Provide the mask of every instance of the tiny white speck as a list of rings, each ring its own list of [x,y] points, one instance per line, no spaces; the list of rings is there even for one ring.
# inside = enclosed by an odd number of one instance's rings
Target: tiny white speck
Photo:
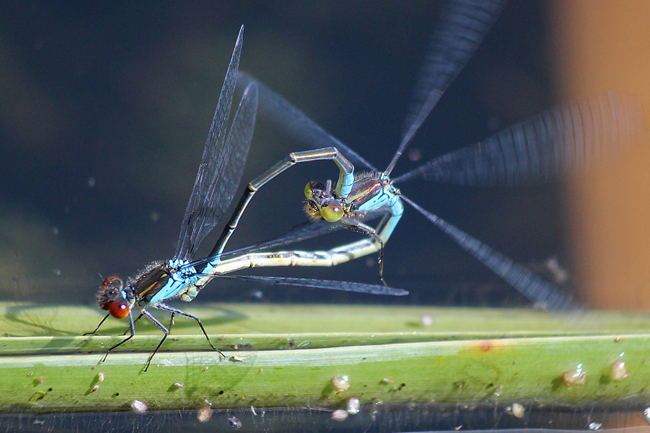
[[[342,409],[338,409],[333,412],[331,416],[331,419],[336,421],[341,422],[347,419],[349,414],[348,415],[348,411]]]
[[[357,397],[352,397],[348,400],[347,405],[347,410],[348,414],[353,415],[355,415],[359,413],[360,409],[360,401]]]
[[[229,421],[231,426],[238,429],[242,427],[242,423],[239,419],[234,416],[230,417],[229,416],[228,421]]]
[[[148,408],[147,404],[139,400],[135,400],[131,403],[131,407],[133,411],[137,414],[144,414],[147,412]]]
[[[588,426],[590,430],[600,430],[602,426],[602,423],[592,422]]]
[[[517,417],[518,418],[523,418],[524,414],[525,414],[525,410],[524,406],[518,403],[513,403],[511,411],[512,411],[513,416]]]
[[[206,407],[198,410],[197,417],[198,421],[202,423],[209,421],[212,415],[212,410],[210,407]]]

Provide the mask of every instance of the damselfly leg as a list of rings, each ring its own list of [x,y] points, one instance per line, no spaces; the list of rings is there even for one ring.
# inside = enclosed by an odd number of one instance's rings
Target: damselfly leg
[[[119,319],[129,318],[129,336],[109,349],[102,360],[112,351],[133,338],[135,334],[135,322],[143,316],[150,320],[165,334],[145,364],[145,372],[170,331],[146,309],[150,306],[171,313],[170,329],[175,315],[182,315],[196,321],[210,346],[223,357],[223,353],[215,347],[202,323],[197,316],[168,305],[166,301],[178,298],[188,302],[194,299],[202,288],[215,277],[239,278],[225,274],[254,266],[285,266],[275,253],[260,253],[255,251],[264,246],[257,246],[232,253],[221,254],[230,234],[226,231],[215,247],[216,253],[200,260],[192,260],[200,243],[218,223],[228,209],[241,179],[253,132],[258,100],[257,85],[253,82],[245,90],[231,126],[227,128],[237,78],[243,31],[243,26],[240,31],[221,92],[193,189],[185,213],[174,257],[167,261],[151,263],[137,276],[128,280],[125,286],[119,277],[110,277],[105,280],[98,294],[99,307],[109,312],[92,333],[97,331],[109,315]],[[383,295],[404,296],[408,291],[383,286],[358,283],[298,278],[241,276],[240,279],[271,285],[295,286]],[[329,158],[340,164],[341,170],[345,168],[345,159],[332,155],[322,155],[317,152],[307,152],[311,155],[299,155],[298,158]],[[300,253],[286,251],[281,253],[287,258],[293,255],[300,258]],[[141,310],[137,320],[133,320],[133,310],[136,306]],[[284,245],[284,240],[275,240],[265,245]]]
[[[373,238],[340,246],[332,250],[315,252],[309,266],[330,266],[375,253],[387,242],[403,213],[402,200],[406,201],[465,249],[534,302],[557,308],[572,308],[577,305],[555,287],[474,238],[405,198],[394,185],[415,178],[466,185],[489,186],[514,186],[552,181],[565,173],[585,171],[594,163],[626,146],[643,125],[640,108],[635,101],[613,92],[560,106],[507,128],[481,142],[441,156],[395,179],[389,178],[392,170],[424,121],[480,43],[499,13],[502,1],[451,1],[435,31],[419,78],[414,101],[406,119],[402,139],[394,156],[384,172],[380,172],[357,153],[329,134],[290,103],[249,75],[240,75],[240,84],[256,83],[259,88],[261,113],[295,139],[320,152],[333,153],[332,146],[354,164],[371,170],[369,177],[356,177],[349,194],[338,193],[339,188],[322,188],[320,182],[310,182],[305,193],[314,213],[333,200],[338,201],[344,209],[349,209],[347,220],[366,218],[370,214],[380,214],[388,216],[374,231],[382,242]],[[265,183],[282,172],[273,167],[265,173]],[[245,205],[238,209],[241,213],[251,197],[244,197]],[[354,171],[346,168],[345,174]]]

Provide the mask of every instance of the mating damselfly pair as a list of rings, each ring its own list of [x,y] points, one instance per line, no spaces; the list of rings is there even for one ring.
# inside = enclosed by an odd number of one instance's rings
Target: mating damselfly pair
[[[170,261],[152,263],[124,286],[118,277],[107,277],[99,295],[99,305],[116,318],[130,318],[130,335],[108,350],[112,350],[134,337],[135,329],[132,311],[137,304],[142,314],[155,323],[165,334],[147,362],[146,369],[168,334],[168,329],[147,310],[149,306],[189,317],[197,321],[210,345],[216,350],[198,317],[168,305],[167,300],[177,298],[190,302],[206,284],[215,277],[238,278],[276,285],[292,285],[378,294],[405,295],[406,291],[381,285],[276,277],[231,276],[226,274],[253,266],[331,266],[383,250],[404,211],[403,199],[464,248],[532,301],[545,303],[551,308],[573,308],[577,306],[551,284],[406,198],[394,185],[418,176],[444,182],[474,185],[516,185],[549,180],[566,171],[585,168],[588,164],[624,144],[635,129],[635,106],[613,93],[557,108],[505,129],[478,144],[441,156],[394,180],[390,178],[393,167],[433,108],[484,38],[501,10],[502,1],[454,1],[449,4],[435,30],[419,79],[413,105],[407,116],[403,136],[393,159],[384,172],[380,172],[362,157],[327,133],[291,104],[249,75],[239,76],[239,83],[246,88],[230,129],[229,116],[235,87],[238,80],[238,66],[242,43],[242,31],[238,37],[221,93],[193,190],[185,214],[175,254]],[[340,171],[338,183],[310,181],[305,189],[308,213],[316,220],[291,232],[286,236],[246,248],[223,253],[228,241],[255,192],[292,165],[316,160],[334,160]],[[258,103],[262,112],[312,150],[294,153],[252,181],[211,253],[205,259],[193,260],[198,246],[225,214],[240,182],[253,132]],[[341,228],[366,234],[368,238],[325,251],[267,251]],[[354,176],[354,166],[369,169],[369,174]],[[365,224],[374,217],[384,217],[376,227]]]

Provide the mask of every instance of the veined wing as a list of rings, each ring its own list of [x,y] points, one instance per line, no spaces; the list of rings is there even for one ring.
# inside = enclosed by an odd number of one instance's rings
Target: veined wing
[[[230,157],[224,163],[221,179],[212,183],[210,192],[211,196],[210,201],[220,205],[219,217],[225,213],[241,181],[247,158],[254,129],[258,104],[258,91],[256,83],[251,83],[245,90],[236,113],[226,144],[225,149],[231,153],[224,158]],[[216,197],[212,197],[218,189]],[[218,218],[210,229],[217,223]]]
[[[327,147],[335,147],[344,154],[346,158],[356,166],[363,166],[377,173],[377,170],[369,162],[350,148],[328,133],[301,111],[281,96],[257,80],[245,71],[239,75],[238,85],[247,86],[252,82],[257,82],[259,89],[259,106],[260,114],[268,119],[291,137],[303,143],[310,148],[317,149]]]
[[[286,234],[252,245],[225,252],[220,255],[220,260],[225,260],[250,253],[262,251],[277,247],[284,248],[290,245],[337,231],[350,228],[345,222],[330,222],[322,220],[308,221],[293,228]],[[364,221],[368,221],[385,216],[387,211],[384,209],[378,209],[377,211],[365,213]],[[210,256],[203,259],[192,262],[188,266],[200,266],[214,260],[215,256]]]
[[[485,244],[433,214],[425,210],[402,194],[401,198],[408,203],[462,247],[531,301],[545,305],[552,310],[568,310],[579,309],[580,305],[570,299],[555,286],[529,270],[523,266],[516,263],[507,257],[494,250]]]
[[[633,137],[643,131],[642,106],[636,101],[611,91],[598,97],[581,100],[549,110],[503,130],[483,141],[438,157],[395,179],[396,183],[419,177],[445,183],[493,186],[512,186],[549,181],[564,173],[587,170],[591,164],[627,146]]]
[[[397,161],[418,130],[449,86],[455,79],[479,46],[497,18],[506,0],[457,0],[448,3],[443,11],[432,35],[423,66],[420,71],[414,93],[414,97],[406,117],[401,141],[397,151],[385,172],[386,176],[391,173]]]
[[[229,275],[220,275],[219,278],[225,278],[256,282],[268,285],[285,286],[293,286],[333,290],[345,291],[378,295],[403,296],[408,295],[409,291],[402,289],[391,288],[383,285],[376,285],[360,283],[340,281],[307,279],[303,278],[277,277],[253,276]]]
[[[346,228],[345,224],[328,222],[323,220],[317,221],[310,221],[295,227],[286,234],[252,245],[229,251],[221,254],[219,260],[225,260],[250,253],[262,251],[277,247],[283,248],[289,245],[306,240],[311,239],[329,233]],[[215,256],[211,256],[192,262],[187,266],[200,266],[214,260]]]
[[[242,176],[254,125],[257,105],[257,92],[255,86],[248,88],[243,97],[228,136],[226,135],[237,78],[239,62],[243,39],[243,25],[239,33],[220,95],[219,100],[211,126],[195,182],[184,216],[174,257],[188,259],[192,257],[201,242],[223,216],[231,202]]]

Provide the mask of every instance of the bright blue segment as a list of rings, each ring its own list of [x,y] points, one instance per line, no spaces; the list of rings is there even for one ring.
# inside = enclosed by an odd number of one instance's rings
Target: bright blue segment
[[[399,196],[399,190],[391,184],[387,184],[381,192],[369,200],[364,203],[359,207],[359,211],[370,211],[379,209],[386,206],[390,208],[391,217],[388,221],[386,227],[382,230],[381,235],[382,239],[385,241],[390,237],[394,229],[400,220],[404,210],[403,204]],[[382,173],[381,180],[388,180],[387,176]]]
[[[219,255],[206,264],[205,267],[202,272],[203,275],[206,275],[212,272],[212,271],[217,265],[220,261],[220,255]]]
[[[153,304],[179,295],[183,289],[199,280],[200,276],[194,266],[188,266],[189,261],[185,259],[169,260],[169,267],[177,269],[181,269],[181,270],[172,274],[169,278],[167,282],[149,302]]]
[[[338,187],[340,190],[339,194],[341,199],[346,199],[351,192],[355,179],[354,175],[353,170],[350,172],[345,174],[343,178],[344,180],[341,185],[340,179],[339,182],[340,186]],[[343,176],[344,172],[342,170],[341,173]]]
[[[389,219],[386,226],[381,233],[384,243],[390,237],[394,229],[397,225],[400,220],[403,213],[404,209],[402,202],[398,195],[393,195],[394,200],[391,204],[391,210],[392,218]]]

